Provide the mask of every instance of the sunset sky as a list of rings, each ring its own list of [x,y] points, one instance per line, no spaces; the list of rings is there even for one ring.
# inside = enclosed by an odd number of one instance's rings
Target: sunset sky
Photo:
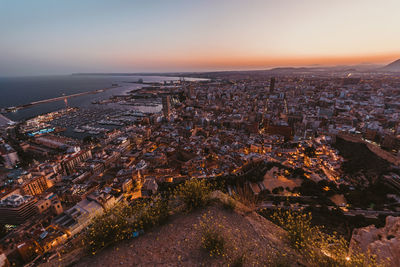
[[[296,66],[377,63],[386,63],[400,58],[400,0],[337,0],[333,1],[315,0],[198,0],[161,0],[155,1],[101,0],[0,0],[0,76],[62,74],[77,72],[121,72],[196,71],[269,68],[279,66]]]

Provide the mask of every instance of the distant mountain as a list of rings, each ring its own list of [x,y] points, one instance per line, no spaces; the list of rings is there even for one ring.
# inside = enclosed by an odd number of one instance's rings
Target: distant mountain
[[[400,59],[397,60],[389,64],[382,68],[382,70],[388,71],[399,72],[400,72]]]
[[[118,76],[158,76],[181,77],[208,78],[206,79],[221,78],[231,76],[247,78],[249,75],[262,76],[267,76],[291,73],[302,73],[325,72],[364,72],[387,71],[400,71],[400,60],[399,60],[384,67],[383,66],[370,63],[364,63],[356,65],[348,65],[326,66],[316,64],[304,67],[278,67],[269,69],[249,70],[230,70],[195,72],[159,72],[153,73],[149,72],[129,73],[74,73],[70,75],[77,76]],[[393,70],[385,69],[392,64],[397,63],[397,69]]]

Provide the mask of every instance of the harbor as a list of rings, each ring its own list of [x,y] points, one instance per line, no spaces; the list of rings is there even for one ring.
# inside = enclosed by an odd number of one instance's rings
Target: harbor
[[[119,87],[118,84],[113,84],[112,87],[90,91],[79,93],[69,95],[65,95],[58,97],[52,98],[36,101],[30,103],[17,106],[6,107],[6,108],[1,109],[1,112],[4,113],[15,112],[19,110],[31,107],[37,105],[53,102],[59,101],[63,101],[67,104],[68,99],[71,98],[87,95],[101,93],[107,90],[114,88]]]

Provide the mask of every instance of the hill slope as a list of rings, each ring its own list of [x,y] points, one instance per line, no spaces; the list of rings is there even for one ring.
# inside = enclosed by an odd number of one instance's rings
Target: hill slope
[[[387,71],[400,72],[400,59],[397,60],[389,64],[382,68],[383,70]]]
[[[182,214],[173,219],[167,224],[136,239],[105,250],[95,257],[88,257],[80,261],[76,266],[111,266],[116,265],[145,266],[219,266],[235,262],[242,255],[246,253],[247,263],[263,265],[267,260],[274,261],[274,255],[282,251],[292,251],[283,241],[285,232],[281,229],[256,213],[247,214],[228,211],[217,205],[214,205],[190,214]],[[207,217],[211,223],[222,225],[225,239],[227,239],[227,251],[224,257],[211,257],[201,249],[201,235],[198,226],[203,216]]]
[[[164,225],[156,228],[139,237],[105,249],[94,256],[85,256],[79,260],[79,254],[60,261],[57,259],[42,266],[113,266],[117,265],[124,266],[226,266],[241,260],[243,255],[245,265],[262,266],[284,261],[290,265],[297,266],[295,259],[299,258],[295,251],[291,249],[286,241],[286,232],[279,227],[237,202],[236,206],[234,211],[227,209],[219,202],[214,202],[214,204],[202,209],[189,213],[183,213],[175,215]],[[226,242],[223,256],[211,257],[201,246],[202,231],[200,226],[201,222],[219,227]]]

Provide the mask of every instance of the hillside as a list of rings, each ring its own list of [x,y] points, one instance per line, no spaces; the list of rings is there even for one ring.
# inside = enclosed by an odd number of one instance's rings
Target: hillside
[[[234,212],[226,208],[218,201],[214,201],[212,205],[196,211],[174,215],[165,225],[157,227],[137,238],[122,242],[115,246],[104,249],[94,256],[85,256],[79,260],[79,253],[60,261],[57,259],[41,266],[71,266],[74,262],[74,266],[113,266],[117,265],[130,266],[223,266],[237,262],[244,256],[246,265],[259,266],[274,264],[279,261],[291,262],[293,267],[297,265],[296,261],[299,257],[294,250],[290,248],[286,241],[286,232],[271,222],[237,202]],[[201,232],[199,228],[202,221],[206,223],[220,227],[226,242],[226,253],[221,257],[211,257],[201,247]]]
[[[387,71],[400,72],[400,59],[397,60],[389,64],[382,68],[383,70]]]
[[[65,251],[40,266],[137,266],[347,266],[377,266],[373,255],[355,251],[348,257],[348,244],[343,237],[333,234],[324,233],[319,226],[313,226],[311,214],[295,212],[283,209],[267,214],[259,210],[260,214],[255,212],[257,205],[243,194],[235,196],[240,202],[219,191],[209,191],[204,182],[192,180],[179,187],[179,198],[171,198],[166,207],[159,198],[134,210],[133,216],[124,217],[131,208],[125,205],[115,207],[94,221],[87,230],[83,242],[78,242],[74,250]],[[131,237],[136,231],[122,226],[129,226],[130,217],[134,219],[140,229],[147,229],[137,237]],[[169,217],[165,218],[158,211],[175,206]],[[197,190],[202,187],[209,193]],[[180,199],[186,204],[181,205]],[[129,234],[121,238],[124,233]],[[145,228],[151,224],[153,227]]]

